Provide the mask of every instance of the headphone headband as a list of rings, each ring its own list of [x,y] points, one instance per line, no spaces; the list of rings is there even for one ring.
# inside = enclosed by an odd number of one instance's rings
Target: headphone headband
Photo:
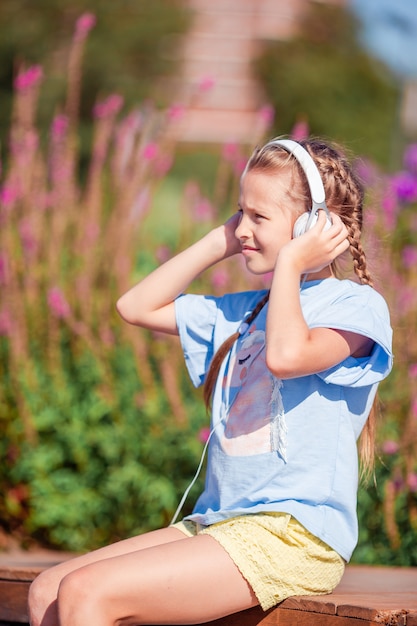
[[[319,209],[323,209],[329,215],[325,199],[325,192],[320,173],[314,161],[309,153],[296,141],[288,139],[274,140],[267,143],[265,147],[270,146],[279,146],[283,148],[289,153],[293,155],[299,163],[305,173],[309,187],[312,199],[311,217],[315,216]]]

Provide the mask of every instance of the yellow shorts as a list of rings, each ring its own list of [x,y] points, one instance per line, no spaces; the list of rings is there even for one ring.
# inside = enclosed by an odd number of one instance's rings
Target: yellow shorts
[[[208,534],[218,541],[228,553],[253,590],[262,608],[266,610],[279,603],[289,596],[325,594],[330,593],[339,582],[344,572],[345,562],[339,554],[304,528],[300,523],[289,514],[281,513],[261,513],[233,518],[208,526],[202,526],[186,519],[173,525],[187,535]]]

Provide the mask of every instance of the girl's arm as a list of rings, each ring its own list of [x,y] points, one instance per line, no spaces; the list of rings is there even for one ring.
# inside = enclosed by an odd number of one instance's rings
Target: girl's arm
[[[240,215],[236,214],[223,225],[214,229],[194,244],[159,267],[118,299],[117,304],[117,309],[122,318],[129,323],[153,330],[173,334],[178,334],[175,316],[174,301],[190,284],[197,276],[214,264],[240,251],[240,246],[233,233]]]
[[[326,328],[309,328],[303,316],[300,299],[300,282],[304,274],[316,272],[327,266],[338,256],[348,248],[347,232],[345,227],[338,216],[332,214],[333,224],[328,231],[323,230],[326,219],[324,213],[320,211],[318,223],[309,232],[293,240],[281,249],[277,259],[272,282],[268,310],[266,333],[266,361],[268,367],[274,375],[280,378],[292,378],[322,371],[339,363],[350,355],[363,356],[371,351],[372,343],[367,337],[353,333]]]

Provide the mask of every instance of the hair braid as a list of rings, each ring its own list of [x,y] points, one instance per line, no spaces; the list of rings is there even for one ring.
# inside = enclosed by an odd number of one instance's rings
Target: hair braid
[[[203,396],[206,407],[209,408],[213,391],[221,365],[225,357],[239,337],[241,333],[238,330],[225,340],[221,345],[213,357],[204,383]],[[252,323],[269,299],[269,290],[264,297],[260,300],[247,318],[242,321],[249,326]]]
[[[363,218],[363,206],[364,192],[362,184],[344,155],[336,149],[316,140],[304,141],[304,146],[311,154],[320,172],[325,189],[327,204],[330,210],[338,214],[348,229],[348,239],[350,246],[349,250],[353,260],[353,269],[361,283],[373,286],[373,281],[367,266],[366,256],[361,241]]]

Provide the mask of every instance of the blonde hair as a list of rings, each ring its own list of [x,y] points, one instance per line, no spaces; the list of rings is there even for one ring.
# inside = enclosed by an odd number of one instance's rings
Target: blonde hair
[[[367,266],[366,257],[361,243],[364,188],[345,155],[340,148],[318,139],[309,139],[299,142],[310,154],[319,170],[325,191],[326,203],[330,211],[339,215],[348,230],[349,251],[353,264],[353,270],[360,284],[374,285]],[[297,160],[282,147],[271,142],[262,147],[255,149],[246,166],[245,173],[251,171],[275,173],[283,169],[292,168],[294,181],[290,193],[299,199],[303,211],[308,210],[311,205],[311,194],[306,176]],[[362,469],[362,476],[369,477],[373,471],[375,451],[375,440],[376,402],[373,406],[361,435],[359,443],[359,452]],[[223,343],[213,357],[204,385],[204,397],[207,408],[210,403],[212,394],[221,363],[239,336],[237,331]],[[268,300],[268,293],[258,304],[246,321],[249,325],[253,321]],[[336,262],[332,266],[335,276],[341,276]]]

